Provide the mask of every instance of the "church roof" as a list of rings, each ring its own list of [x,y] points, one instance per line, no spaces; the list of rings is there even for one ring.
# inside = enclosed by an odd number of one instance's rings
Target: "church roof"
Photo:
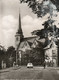
[[[24,41],[26,41],[26,40],[31,43],[33,43],[34,39],[36,39],[38,37],[36,36],[32,37],[28,37],[24,38]]]
[[[32,37],[28,37],[24,38],[23,39],[19,45],[18,50],[24,50],[25,52],[25,49],[31,49],[33,47],[34,49],[34,47],[41,46],[42,48],[42,44],[40,44],[45,42],[45,39],[40,39],[36,36]],[[36,46],[34,46],[34,45],[35,45]]]
[[[31,46],[33,42],[36,37],[25,37],[27,38],[23,38],[23,39],[19,45],[19,49],[21,47],[26,43],[30,46]]]
[[[26,51],[26,50],[30,50],[31,49],[31,45],[30,42],[26,41],[22,41],[19,46],[19,50]]]

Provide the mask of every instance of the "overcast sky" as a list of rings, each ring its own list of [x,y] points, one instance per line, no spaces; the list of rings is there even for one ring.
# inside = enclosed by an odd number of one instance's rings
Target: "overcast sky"
[[[18,27],[18,23],[19,9],[19,0],[0,0],[0,44],[4,46],[6,48],[10,46],[15,45],[15,34]]]
[[[15,35],[18,28],[19,13],[20,11],[21,19],[21,23],[24,36],[25,37],[33,36],[31,34],[31,33],[33,30],[42,29],[43,28],[42,23],[48,18],[46,17],[50,14],[48,14],[44,17],[41,19],[42,18],[37,18],[37,16],[36,15],[32,13],[32,10],[28,8],[27,4],[20,4],[19,0],[0,0],[0,44],[4,46],[6,48],[13,45],[14,47],[15,45]],[[59,17],[59,15],[57,19],[56,17],[57,20]],[[57,22],[58,24],[58,21]]]

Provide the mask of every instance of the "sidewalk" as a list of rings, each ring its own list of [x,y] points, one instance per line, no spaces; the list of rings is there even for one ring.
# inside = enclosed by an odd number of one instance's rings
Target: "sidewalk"
[[[0,70],[0,73],[5,72],[10,72],[8,71],[12,70],[12,66],[11,68],[7,68],[3,69]]]
[[[0,73],[12,71],[10,70],[16,70],[22,68],[20,66],[18,67],[13,67],[2,69],[1,68]]]

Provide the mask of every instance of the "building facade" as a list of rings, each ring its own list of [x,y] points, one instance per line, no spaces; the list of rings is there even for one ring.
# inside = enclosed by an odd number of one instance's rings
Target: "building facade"
[[[50,43],[49,42],[49,46],[48,44],[44,49],[45,49],[45,55],[46,57],[45,59],[47,62],[54,63],[50,66],[56,66],[54,67],[58,66],[58,48],[53,39],[52,39]]]

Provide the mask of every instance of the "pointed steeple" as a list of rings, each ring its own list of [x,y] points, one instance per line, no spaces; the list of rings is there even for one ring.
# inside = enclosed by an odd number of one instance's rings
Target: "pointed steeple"
[[[20,13],[19,16],[19,24],[18,29],[15,36],[16,38],[16,42],[15,40],[16,46],[17,48],[19,44],[20,44],[24,37],[23,34],[21,26],[21,22]]]
[[[23,34],[21,26],[21,18],[19,13],[19,24],[17,34],[19,34],[23,36]]]

